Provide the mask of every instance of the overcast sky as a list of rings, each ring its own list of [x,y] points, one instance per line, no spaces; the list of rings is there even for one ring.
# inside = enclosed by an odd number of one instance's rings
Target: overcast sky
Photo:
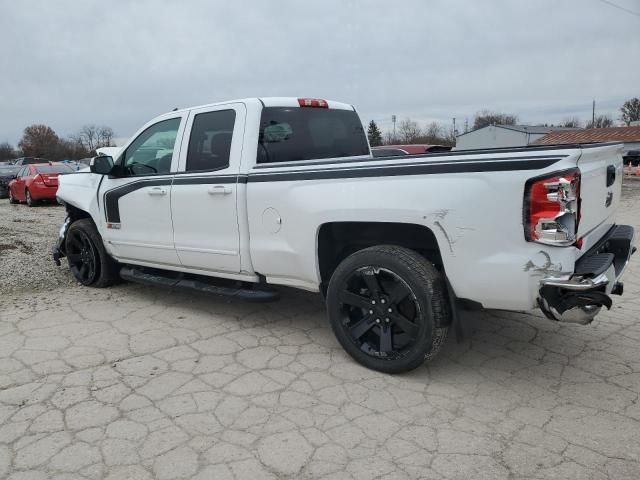
[[[422,0],[366,1],[325,0],[227,1],[205,0],[163,1],[0,0],[0,141],[18,142],[26,125],[45,122],[64,138],[89,122],[111,126],[118,137],[128,137],[146,121],[173,108],[253,96],[311,96],[354,103],[365,122],[373,119],[388,128],[393,114],[418,120],[448,122],[455,116],[460,127],[480,109],[488,108],[517,114],[523,123],[556,122],[573,115],[590,119],[592,98],[597,100],[597,112],[619,117],[618,109],[625,99],[640,95],[640,17],[610,5],[604,0],[456,0],[426,1]],[[610,0],[623,8],[640,13],[640,0]]]

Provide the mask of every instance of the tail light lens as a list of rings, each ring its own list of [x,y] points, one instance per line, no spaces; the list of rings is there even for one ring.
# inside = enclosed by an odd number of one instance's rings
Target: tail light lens
[[[580,173],[578,169],[573,169],[548,176],[535,178],[528,181],[525,188],[524,211],[524,227],[526,240],[552,245],[567,246],[576,243],[577,234],[580,217]]]
[[[326,100],[313,98],[298,98],[298,102],[300,107],[323,108],[328,108],[328,103]]]
[[[43,178],[39,175],[38,175],[34,177],[34,182],[36,185],[40,185],[40,186],[44,185],[44,183]]]

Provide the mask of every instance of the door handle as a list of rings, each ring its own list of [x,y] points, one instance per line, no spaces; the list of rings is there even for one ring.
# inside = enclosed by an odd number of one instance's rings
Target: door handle
[[[616,167],[613,165],[608,165],[606,173],[607,173],[606,180],[606,186],[608,187],[614,184],[615,183],[616,175]]]
[[[226,195],[231,193],[231,189],[223,185],[215,185],[208,188],[208,194],[213,195]]]
[[[167,190],[165,188],[159,187],[153,187],[148,190],[148,194],[151,195],[165,195],[167,194]]]

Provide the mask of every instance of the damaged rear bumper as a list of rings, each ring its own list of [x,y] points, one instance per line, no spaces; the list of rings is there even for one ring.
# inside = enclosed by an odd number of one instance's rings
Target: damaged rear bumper
[[[565,276],[544,278],[540,282],[538,305],[547,317],[557,321],[584,324],[590,323],[603,306],[610,308],[612,304],[610,295],[622,295],[624,285],[619,281],[627,266],[631,256],[636,250],[634,244],[635,236],[633,227],[626,225],[618,225],[611,228],[600,241],[575,263],[574,273]]]

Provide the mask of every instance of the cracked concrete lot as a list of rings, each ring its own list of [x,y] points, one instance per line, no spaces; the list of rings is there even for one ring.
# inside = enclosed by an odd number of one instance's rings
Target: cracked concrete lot
[[[508,479],[531,478],[586,479],[640,479],[640,277],[637,257],[625,276],[626,294],[589,326],[559,325],[542,318],[541,314],[494,312],[476,314],[473,338],[457,345],[451,338],[435,361],[409,374],[389,376],[364,369],[353,362],[334,341],[319,296],[284,289],[281,302],[267,305],[229,303],[222,299],[126,284],[103,290],[49,285],[31,294],[26,284],[22,293],[0,292],[0,478],[20,479],[223,479],[302,478],[347,479]],[[619,220],[640,227],[640,182],[627,184]],[[34,262],[46,261],[47,252],[33,252]],[[54,225],[41,232],[55,240]],[[0,209],[21,208],[2,203]],[[62,222],[63,209],[54,207]]]

